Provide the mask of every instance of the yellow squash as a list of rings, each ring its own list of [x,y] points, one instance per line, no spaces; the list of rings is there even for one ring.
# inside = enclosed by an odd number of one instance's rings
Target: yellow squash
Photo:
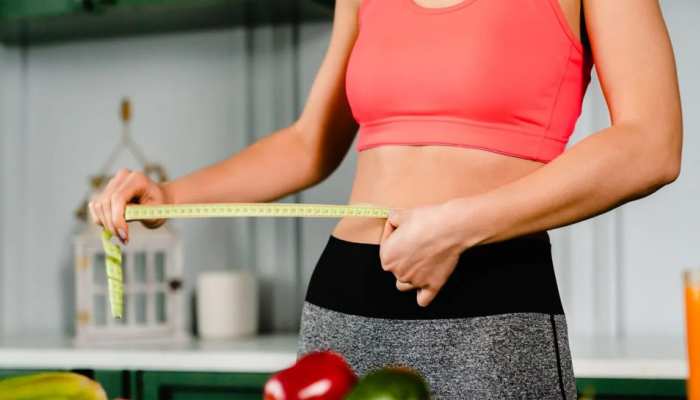
[[[46,372],[7,378],[0,380],[0,400],[107,400],[107,396],[100,384],[82,375],[69,372]]]

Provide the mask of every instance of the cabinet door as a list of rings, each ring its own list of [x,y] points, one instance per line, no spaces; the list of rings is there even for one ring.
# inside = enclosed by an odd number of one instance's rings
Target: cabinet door
[[[91,378],[98,382],[104,389],[109,399],[128,397],[129,393],[128,379],[129,375],[129,371],[117,370],[95,370],[91,372]]]
[[[0,17],[7,19],[35,17],[42,17],[67,15],[82,10],[83,4],[82,0],[5,0],[0,2]]]
[[[125,35],[156,33],[241,26],[247,23],[264,24],[297,23],[301,20],[328,21],[332,20],[332,10],[312,0],[0,0],[0,41],[11,44],[20,43],[42,43],[76,39],[110,37]]]
[[[48,17],[69,16],[73,14],[82,14],[103,11],[110,7],[114,9],[127,8],[134,10],[142,10],[145,6],[149,11],[161,9],[167,10],[172,9],[187,9],[209,7],[224,4],[234,5],[238,2],[234,0],[2,0],[0,4],[0,17],[4,19],[27,19],[41,17]]]
[[[192,372],[166,372],[146,371],[141,373],[140,379],[143,390],[140,400],[193,400],[197,399],[258,400],[262,399],[262,389],[270,374],[250,373],[222,373]]]
[[[686,393],[685,380],[669,379],[629,379],[607,378],[576,378],[578,394],[580,399],[660,399],[668,400],[675,399],[681,400],[686,398]]]

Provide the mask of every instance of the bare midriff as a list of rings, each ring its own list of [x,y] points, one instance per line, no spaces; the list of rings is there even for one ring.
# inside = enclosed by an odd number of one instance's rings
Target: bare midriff
[[[417,146],[405,145],[384,145],[364,150],[358,153],[356,172],[350,197],[348,204],[367,203],[390,208],[408,208],[442,203],[455,198],[478,195],[514,181],[545,165],[541,162],[478,149],[438,145]],[[332,234],[341,239],[354,242],[379,244],[386,219],[371,218],[342,218],[335,227]],[[544,233],[536,233],[532,236],[542,235]]]

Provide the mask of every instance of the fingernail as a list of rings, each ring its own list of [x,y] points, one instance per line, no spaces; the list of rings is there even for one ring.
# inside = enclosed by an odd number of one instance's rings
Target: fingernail
[[[125,244],[128,242],[128,239],[124,230],[120,228],[119,230],[118,228],[118,234],[119,236]]]

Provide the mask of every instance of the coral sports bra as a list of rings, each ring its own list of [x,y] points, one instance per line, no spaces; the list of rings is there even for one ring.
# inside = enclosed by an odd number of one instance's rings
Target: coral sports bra
[[[550,161],[564,151],[581,111],[582,100],[589,82],[592,64],[590,55],[573,33],[557,0],[466,0],[443,8],[427,8],[411,0],[363,0],[358,14],[359,31],[347,65],[345,80],[347,99],[359,126],[357,151],[388,144],[419,145],[443,145],[469,147],[542,162]]]

